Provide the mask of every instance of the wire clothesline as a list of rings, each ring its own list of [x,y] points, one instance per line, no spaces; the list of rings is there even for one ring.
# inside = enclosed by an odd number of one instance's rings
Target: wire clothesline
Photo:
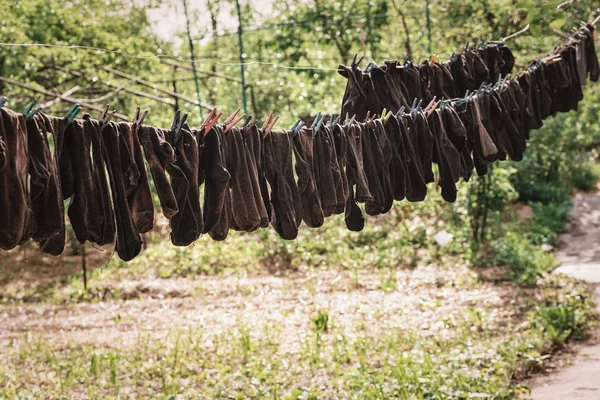
[[[355,21],[386,18],[397,14],[385,13],[383,14],[366,15],[347,17],[324,19],[308,19],[286,22],[263,25],[263,26],[253,26],[244,29],[244,33],[260,31],[261,30],[269,30],[287,26],[290,26],[319,23],[331,23],[356,20]],[[192,39],[201,40],[229,36],[237,34],[237,30],[229,30],[219,31],[215,34],[208,34],[204,36],[197,36]],[[423,11],[414,11],[416,12],[405,13],[406,16],[423,16]]]
[[[160,54],[149,56],[138,56],[127,53],[119,49],[115,50],[107,49],[98,47],[79,45],[64,45],[41,43],[4,43],[0,42],[0,46],[9,47],[39,47],[86,50],[100,52],[104,52],[121,55],[128,58],[144,60],[161,59],[172,59],[181,62],[196,63],[194,64],[205,63],[211,63],[220,66],[260,65],[270,65],[277,68],[296,70],[324,70],[337,71],[338,68],[325,67],[319,66],[289,66],[273,62],[253,61],[242,63],[237,62],[225,63],[212,59],[206,58],[194,60],[172,55]]]

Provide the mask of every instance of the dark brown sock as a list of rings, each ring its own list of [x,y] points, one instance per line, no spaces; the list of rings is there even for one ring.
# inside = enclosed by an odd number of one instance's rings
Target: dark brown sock
[[[323,225],[324,221],[324,216],[321,204],[321,199],[316,186],[314,166],[313,147],[313,136],[310,130],[303,129],[298,132],[293,139],[295,159],[295,170],[298,177],[297,182],[298,187],[302,204],[302,218],[306,225],[312,228],[317,228]]]
[[[127,190],[128,196],[128,201],[134,222],[140,233],[145,233],[152,230],[154,222],[154,207],[146,170],[146,167],[138,133],[138,126],[135,124],[123,123],[119,123],[119,131],[124,140],[131,159],[134,161],[135,169],[131,174],[131,179]]]
[[[69,203],[68,212],[69,219],[77,240],[82,244],[87,241],[95,243],[101,241],[102,231],[100,224],[101,206],[99,202],[99,195],[93,177],[91,154],[92,132],[88,129],[84,129],[84,121],[77,119],[68,125],[65,131],[65,144],[71,155],[71,166],[74,178],[74,191]]]
[[[167,176],[166,170],[175,160],[175,153],[173,147],[167,141],[162,131],[154,127],[148,126],[141,126],[138,130],[138,134],[144,151],[145,157],[149,167],[157,194],[160,202],[163,215],[170,220],[179,210],[169,178]]]
[[[114,242],[116,234],[115,219],[110,193],[109,185],[106,173],[106,169],[103,155],[105,151],[101,130],[102,126],[99,121],[91,119],[88,114],[84,118],[85,129],[91,130],[92,144],[92,154],[93,176],[97,193],[97,198],[100,203],[100,208],[102,211],[100,215],[100,224],[101,236],[100,240],[96,242],[99,245],[105,245]]]
[[[298,233],[298,228],[302,220],[302,209],[300,196],[293,172],[292,157],[292,142],[288,132],[282,131],[271,131],[264,140],[266,177],[271,189],[271,196],[270,200],[272,207],[272,215],[271,224],[275,230],[283,239],[292,240],[296,238]]]
[[[127,198],[126,186],[128,179],[124,176],[123,171],[131,168],[126,165],[122,165],[122,159],[126,160],[127,157],[120,154],[122,146],[117,124],[110,122],[102,129],[102,135],[104,146],[104,158],[110,179],[112,197],[115,214],[115,220],[117,229],[116,252],[123,261],[129,261],[136,257],[141,250],[142,244],[142,239],[133,221]],[[133,160],[128,161],[133,164]]]
[[[173,143],[176,157],[174,163],[169,166],[167,170],[171,176],[171,184],[178,206],[179,212],[172,217],[170,221],[172,243],[177,246],[186,246],[198,239],[203,230],[203,221],[199,195],[199,151],[198,140],[192,132],[184,127],[180,132],[176,144],[170,132],[165,135],[170,143]]]
[[[27,176],[29,160],[27,142],[27,132],[24,117],[2,106],[0,110],[1,119],[0,136],[5,144],[5,155],[6,159],[5,166],[0,172],[0,185],[3,189],[0,195],[0,248],[4,250],[10,250],[16,247],[21,241],[23,234],[26,234],[28,220],[30,211],[28,206]]]
[[[254,201],[258,210],[261,219],[260,228],[268,228],[269,224],[269,215],[265,206],[265,202],[261,193],[261,176],[264,176],[262,142],[258,127],[254,124],[249,124],[244,127],[244,136],[246,145],[249,151],[249,160],[252,165],[250,169]]]
[[[207,134],[204,138],[205,147],[201,163],[205,176],[204,199],[203,213],[204,219],[204,233],[209,233],[215,229],[221,218],[224,211],[225,194],[229,191],[229,181],[231,176],[226,166],[226,155],[225,146],[223,135],[223,129],[219,126],[215,126]],[[220,233],[219,237],[224,236]],[[226,221],[222,223],[231,223]]]
[[[62,152],[64,149],[64,130],[67,122],[62,118],[49,117],[41,112],[34,117],[38,120],[38,125],[45,124],[45,132],[52,134],[53,138],[53,150],[54,150],[52,163],[53,173],[53,178],[49,182],[48,196],[52,199],[52,204],[54,204],[51,209],[56,209],[56,214],[60,219],[60,230],[54,235],[39,242],[40,250],[47,254],[57,256],[63,253],[65,247],[66,235],[64,201],[62,196],[60,168],[60,161]]]
[[[227,143],[227,168],[230,172],[231,176],[229,183],[231,194],[232,217],[236,229],[246,232],[251,232],[257,230],[261,224],[261,216],[255,201],[253,182],[252,177],[258,175],[254,165],[251,161],[249,152],[245,142],[242,128],[233,127],[227,132],[223,134]]]

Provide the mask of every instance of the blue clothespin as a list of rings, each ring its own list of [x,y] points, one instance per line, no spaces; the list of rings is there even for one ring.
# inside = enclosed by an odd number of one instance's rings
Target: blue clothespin
[[[291,131],[292,131],[294,138],[304,126],[304,122],[300,119],[298,119],[296,123],[292,126]]]
[[[73,122],[73,121],[81,111],[81,107],[77,104],[74,104],[70,109],[65,115],[66,121],[67,119],[67,124],[69,124]]]
[[[400,107],[400,108],[396,114],[396,117],[402,117],[404,114],[405,108],[406,110],[405,106],[404,106]]]
[[[317,134],[321,127],[326,117],[326,115],[323,115],[319,120],[319,118],[321,115],[321,113],[319,112],[313,123],[313,136],[315,136]]]
[[[1,98],[0,99],[0,108],[5,106],[5,105],[8,101],[7,97],[3,97]]]
[[[413,102],[413,104],[411,110],[411,114],[414,120],[416,118],[418,110],[420,109],[422,102],[422,100],[420,99],[415,98],[415,99]]]
[[[319,121],[320,116],[321,118],[321,112],[318,112],[318,113],[313,121],[312,126],[311,124],[311,128],[313,128],[313,130]]]

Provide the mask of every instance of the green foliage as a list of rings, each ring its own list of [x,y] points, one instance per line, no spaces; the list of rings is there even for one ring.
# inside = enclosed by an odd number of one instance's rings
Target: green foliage
[[[532,203],[534,214],[534,218],[527,224],[525,233],[533,245],[540,245],[544,244],[555,245],[559,233],[563,232],[565,227],[568,222],[570,204],[568,200],[563,202],[543,203],[540,202]]]
[[[514,232],[506,232],[494,245],[495,256],[494,261],[495,265],[506,266],[510,271],[510,278],[519,283],[527,285],[535,285],[541,276],[556,266],[553,254],[545,252],[536,246],[532,245],[530,241]]]
[[[554,347],[560,347],[571,337],[582,339],[585,335],[586,329],[594,318],[593,304],[587,299],[587,295],[572,287],[565,292],[564,298],[559,301],[555,300],[535,303],[534,310],[529,313],[529,318],[534,327],[541,329]]]
[[[588,192],[593,190],[599,178],[595,170],[588,164],[580,165],[572,171],[571,177],[571,181],[573,185],[576,189]]]

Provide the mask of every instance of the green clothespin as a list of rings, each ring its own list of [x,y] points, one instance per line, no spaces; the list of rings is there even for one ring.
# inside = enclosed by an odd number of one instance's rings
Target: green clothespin
[[[77,104],[74,104],[71,108],[66,114],[65,117],[67,120],[67,124],[69,124],[73,122],[73,121],[81,111],[81,107]]]
[[[23,111],[22,113],[24,116],[26,120],[30,120],[31,118],[32,117],[40,111],[43,109],[40,107],[36,108],[38,109],[33,109],[37,102],[37,99],[34,99],[33,101],[29,103]]]

